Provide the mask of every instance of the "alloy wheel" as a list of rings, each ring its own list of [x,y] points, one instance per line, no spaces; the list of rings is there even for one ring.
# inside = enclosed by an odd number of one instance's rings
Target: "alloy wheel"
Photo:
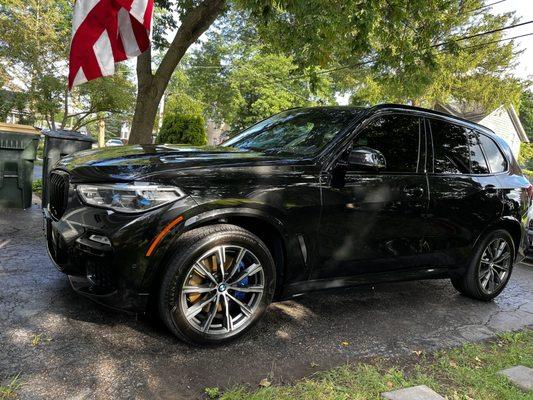
[[[478,277],[481,289],[488,294],[492,294],[499,290],[505,283],[508,277],[512,262],[511,251],[510,247],[506,240],[498,238],[489,243],[485,249],[480,260]]]
[[[250,322],[260,303],[265,289],[265,277],[263,269],[259,260],[252,251],[241,246],[227,245],[221,245],[211,249],[196,260],[187,273],[181,289],[179,306],[188,323],[196,330],[208,335],[227,334],[242,328]],[[178,312],[177,304],[172,311]]]

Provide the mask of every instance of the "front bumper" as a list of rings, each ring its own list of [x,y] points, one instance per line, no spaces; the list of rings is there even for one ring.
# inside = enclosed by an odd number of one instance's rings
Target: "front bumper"
[[[51,258],[58,269],[69,276],[70,283],[75,291],[99,303],[112,308],[134,313],[146,312],[150,294],[153,290],[154,280],[157,276],[156,271],[172,235],[180,234],[180,228],[174,230],[167,241],[159,246],[157,253],[151,257],[146,257],[146,252],[152,240],[170,219],[174,218],[192,205],[190,199],[184,199],[179,202],[159,209],[140,214],[123,214],[84,205],[74,195],[69,197],[69,207],[59,221],[45,209],[44,218],[48,252]],[[104,236],[110,243],[95,242],[93,235]]]

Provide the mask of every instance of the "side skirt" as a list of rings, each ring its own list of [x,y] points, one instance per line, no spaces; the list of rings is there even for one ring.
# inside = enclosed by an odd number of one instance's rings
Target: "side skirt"
[[[355,276],[313,280],[292,283],[286,287],[281,297],[283,299],[287,299],[307,292],[340,288],[373,284],[387,282],[394,282],[409,281],[427,279],[442,279],[451,277],[448,268],[438,267],[440,268],[428,268],[417,270],[402,272],[371,274],[367,274]]]

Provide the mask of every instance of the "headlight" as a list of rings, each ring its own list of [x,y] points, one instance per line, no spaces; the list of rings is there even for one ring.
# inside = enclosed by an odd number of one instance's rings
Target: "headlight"
[[[106,208],[125,213],[137,213],[150,210],[175,201],[185,196],[183,192],[178,188],[147,183],[133,183],[131,184],[99,184],[91,185],[81,184],[77,186],[77,191],[83,202],[89,205]]]

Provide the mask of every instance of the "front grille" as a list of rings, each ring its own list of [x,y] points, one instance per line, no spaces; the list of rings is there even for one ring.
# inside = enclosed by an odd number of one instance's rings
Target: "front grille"
[[[66,172],[58,171],[54,171],[50,173],[49,184],[49,206],[51,215],[56,219],[60,219],[63,215],[67,207],[68,200],[69,182],[69,176]]]
[[[533,219],[530,221],[529,222],[528,229],[533,230]]]

